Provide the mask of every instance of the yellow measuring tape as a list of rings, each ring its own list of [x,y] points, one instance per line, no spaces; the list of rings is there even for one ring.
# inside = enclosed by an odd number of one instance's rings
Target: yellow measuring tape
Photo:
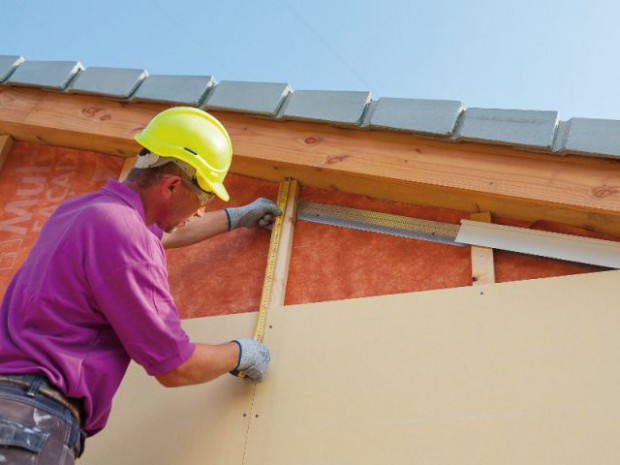
[[[270,301],[274,282],[275,269],[281,238],[284,221],[284,215],[288,200],[290,189],[291,179],[281,181],[278,194],[277,204],[283,214],[275,218],[272,230],[268,254],[264,281],[256,326],[253,339],[262,343],[264,339],[264,332],[266,324],[267,314],[270,305]]]
[[[268,312],[274,283],[276,263],[281,239],[284,221],[284,216],[290,191],[291,179],[281,181],[278,194],[277,204],[282,213],[281,215],[275,218],[271,234],[264,281],[260,302],[256,325],[253,339],[262,343],[264,339],[264,335]],[[234,374],[243,378],[247,375],[241,371]]]

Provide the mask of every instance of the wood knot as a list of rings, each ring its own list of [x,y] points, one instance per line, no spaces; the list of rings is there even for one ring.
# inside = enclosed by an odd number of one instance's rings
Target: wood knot
[[[102,121],[106,121],[112,118],[112,117],[104,108],[100,107],[92,106],[83,108],[82,114],[90,118],[98,118]]]
[[[304,143],[307,145],[316,145],[321,143],[323,139],[319,136],[309,136],[304,139]]]
[[[11,96],[8,92],[0,92],[0,106],[12,104],[15,100],[15,98]]]
[[[344,161],[351,157],[349,156],[351,155],[343,155],[339,156],[332,156],[327,158],[326,163],[326,164],[331,165],[339,163]]]
[[[612,186],[602,185],[603,186],[598,186],[592,189],[592,194],[597,198],[606,198],[610,196],[614,195],[620,192],[620,187],[616,186]]]

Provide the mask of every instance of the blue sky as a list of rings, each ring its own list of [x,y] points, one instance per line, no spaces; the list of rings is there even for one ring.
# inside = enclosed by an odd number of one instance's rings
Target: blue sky
[[[620,3],[616,0],[373,0],[254,0],[222,1],[108,0],[104,2],[81,0],[4,0],[0,22],[0,55],[21,55],[28,60],[76,60],[87,66],[142,68],[152,74],[213,75],[217,81],[232,80],[291,83],[293,89],[370,90],[374,100],[383,97],[446,99],[461,100],[466,107],[557,110],[563,120],[575,117],[620,119]]]

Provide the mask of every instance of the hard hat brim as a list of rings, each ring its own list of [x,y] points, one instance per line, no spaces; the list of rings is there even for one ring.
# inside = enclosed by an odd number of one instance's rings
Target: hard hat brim
[[[217,183],[211,182],[210,181],[209,186],[206,190],[208,191],[210,189],[214,192],[216,196],[222,200],[222,201],[227,202],[229,201],[230,197],[226,189],[222,183]],[[198,182],[200,186],[200,179]]]

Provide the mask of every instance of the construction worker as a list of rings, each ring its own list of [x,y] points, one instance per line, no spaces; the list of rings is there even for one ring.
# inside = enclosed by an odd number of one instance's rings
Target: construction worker
[[[113,397],[132,359],[166,387],[204,383],[226,373],[244,371],[248,379],[261,380],[269,362],[269,349],[252,339],[241,339],[218,345],[191,342],[182,328],[168,285],[164,247],[178,247],[198,242],[219,233],[242,227],[268,226],[281,211],[268,199],[259,199],[246,206],[202,214],[204,206],[216,196],[225,201],[230,199],[223,182],[231,163],[232,147],[225,128],[209,114],[195,108],[175,107],[156,115],[135,138],[143,148],[125,182],[109,180],[100,191],[73,198],[60,205],[47,221],[28,257],[12,279],[0,306],[0,463],[72,464],[82,453],[84,438],[100,431],[106,425]]]

